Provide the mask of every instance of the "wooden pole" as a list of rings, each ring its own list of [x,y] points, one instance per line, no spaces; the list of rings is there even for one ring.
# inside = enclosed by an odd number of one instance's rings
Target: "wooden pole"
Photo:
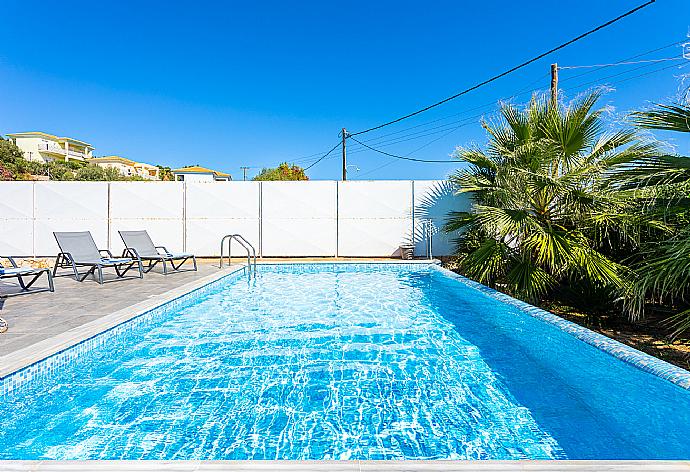
[[[346,143],[347,133],[345,128],[342,128],[342,181],[346,181],[347,179],[347,175],[346,177],[347,172],[346,155]]]
[[[551,95],[551,102],[554,107],[558,104],[558,67],[557,63],[553,63],[555,64],[551,64],[551,89],[550,87]]]

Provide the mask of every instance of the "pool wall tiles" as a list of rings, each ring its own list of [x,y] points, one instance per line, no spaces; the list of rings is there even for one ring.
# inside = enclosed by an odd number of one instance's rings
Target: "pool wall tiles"
[[[671,382],[685,389],[690,390],[690,372],[607,337],[571,322],[551,313],[459,275],[447,269],[434,265],[435,269],[450,277],[459,281],[468,286],[478,290],[504,303],[509,304],[532,316],[550,324],[586,343],[642,370]]]
[[[246,276],[246,269],[242,268],[187,293],[175,298],[104,331],[35,363],[23,368],[0,379],[0,398],[25,386],[34,381],[39,381],[51,376],[59,370],[78,361],[84,356],[103,346],[108,345],[124,337],[143,325],[159,319],[185,306],[195,302],[230,281]]]

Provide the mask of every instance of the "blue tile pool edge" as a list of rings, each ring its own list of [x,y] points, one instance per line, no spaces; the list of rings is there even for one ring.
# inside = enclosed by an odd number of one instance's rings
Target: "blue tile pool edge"
[[[512,305],[521,311],[535,318],[539,319],[600,350],[641,370],[654,375],[672,383],[686,390],[690,390],[690,372],[656,357],[652,356],[620,342],[560,317],[552,313],[515,298],[460,275],[435,263],[432,268],[441,272],[445,275],[504,303]]]
[[[0,399],[12,393],[16,393],[33,382],[37,382],[51,375],[60,369],[77,362],[81,356],[122,336],[130,332],[142,324],[166,314],[191,300],[199,298],[230,280],[245,276],[247,268],[242,267],[168,300],[164,300],[156,306],[146,309],[130,318],[94,334],[47,357],[38,360],[0,378]]]

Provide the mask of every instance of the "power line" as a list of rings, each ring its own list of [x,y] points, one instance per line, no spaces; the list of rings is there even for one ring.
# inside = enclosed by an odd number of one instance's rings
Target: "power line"
[[[335,146],[334,146],[326,153],[318,159],[313,163],[304,169],[304,171],[305,171],[311,168],[320,162],[330,154],[336,149],[341,146],[341,141],[338,141]]]
[[[478,106],[466,109],[462,112],[449,115],[400,130],[382,135],[369,140],[363,141],[371,145],[382,146],[389,146],[397,143],[420,138],[444,132],[446,127],[459,123],[478,118],[484,115],[486,111],[490,111],[496,107],[497,101],[491,101]],[[402,133],[417,128],[460,116],[465,116],[462,119],[428,128],[410,134],[380,141],[385,137]],[[497,100],[499,101],[512,99],[527,93],[532,93],[540,89],[529,89],[536,83],[550,74],[548,73],[531,82],[525,87],[514,93],[508,98]],[[475,115],[467,116],[468,112],[476,110],[484,110],[483,112]],[[351,152],[365,151],[365,149],[358,148]],[[453,127],[453,131],[460,127]],[[439,131],[430,132],[430,131],[439,129]]]
[[[407,154],[407,156],[411,155],[428,146],[448,136],[457,130],[466,125],[461,125],[449,131],[441,136],[431,140]],[[395,163],[397,159],[391,159],[389,162],[361,174],[358,176],[360,177],[371,174],[379,170]]]
[[[677,60],[682,57],[672,57],[670,58],[654,59],[650,60],[630,61],[623,61],[615,63],[605,64],[584,65],[570,66],[558,66],[559,70],[573,69],[590,68],[601,68],[615,66],[627,65],[631,65],[645,63],[655,63],[673,60]]]
[[[407,131],[419,128],[453,118],[465,115],[470,111],[487,109],[495,107],[497,101],[492,101],[475,107],[466,109],[462,112],[448,115],[399,130],[384,134],[370,140],[364,140],[370,144],[383,138],[403,133]],[[634,59],[678,45],[684,42],[685,40],[675,41],[671,43],[627,57],[613,64],[622,63]],[[534,80],[521,89],[514,93],[510,97],[500,100],[509,100],[521,96],[526,93],[532,93],[540,89],[532,88],[534,85],[550,75],[550,71]],[[607,67],[605,64],[596,69],[565,78],[561,82],[569,81],[578,77],[596,72]],[[430,130],[435,128],[427,128]]]
[[[673,46],[679,45],[686,40],[681,40],[679,41],[675,41],[660,47],[637,54],[623,59],[618,62],[630,61],[637,58],[645,56],[649,54],[663,50]],[[563,82],[570,80],[586,75],[594,73],[602,69],[606,68],[611,66],[602,66],[593,70],[589,70],[584,72],[567,78],[560,81]]]
[[[441,129],[424,134],[407,137],[401,137],[395,140],[385,141],[378,143],[373,143],[369,141],[365,141],[367,144],[379,147],[386,147],[395,145],[400,143],[435,135],[449,131],[453,132],[460,128],[473,124],[474,124],[476,119],[484,115],[485,114],[479,114],[454,123],[462,123],[456,126],[449,127],[445,126]],[[368,150],[364,148],[357,148],[349,152],[349,154],[354,154]]]
[[[638,78],[646,76],[672,68],[677,66],[677,64],[673,64],[668,66],[660,68],[644,73],[625,78],[621,80],[613,82],[614,85]],[[648,67],[662,61],[655,60],[657,61],[644,61],[647,62],[651,62],[649,65],[604,77],[594,81],[576,85],[572,88],[577,88],[583,85],[587,85],[609,78],[627,74],[639,69]],[[466,125],[463,124],[436,138],[426,143],[420,147],[410,152],[406,156],[413,154],[421,149],[430,145],[437,141],[442,139],[451,134],[457,129]],[[625,59],[619,62],[624,62],[631,59],[655,52],[680,43],[681,42],[675,42],[664,46],[641,53]],[[360,174],[361,177],[371,174],[381,169],[389,166],[395,163],[396,159],[395,158],[382,165]],[[510,97],[512,98],[517,97],[525,92],[528,88],[524,88]],[[403,140],[395,141],[389,144],[381,144],[384,146],[393,145],[409,139],[402,139]],[[368,149],[364,148],[360,149],[352,152],[363,152]],[[462,113],[451,115],[449,117],[460,116]],[[529,84],[531,85],[544,77],[543,75],[542,77]],[[528,91],[531,93],[540,89],[533,89]],[[606,67],[606,65],[600,65],[601,70]],[[416,139],[423,136],[418,136],[410,139]],[[688,67],[685,65],[681,66],[681,68]],[[431,134],[437,134],[438,132],[428,133]],[[483,108],[481,107],[477,107],[473,109]],[[584,74],[580,74],[577,76],[586,75]],[[668,58],[672,60],[677,58]],[[447,124],[440,127],[449,125],[450,123]],[[470,116],[467,120],[472,119]],[[483,115],[475,115],[479,117]],[[364,141],[368,143],[372,141]],[[398,157],[405,157],[403,156],[395,156]],[[548,73],[544,76],[550,75]],[[493,105],[496,102],[492,102]],[[439,121],[438,119],[433,121]],[[434,129],[438,127],[428,129]],[[446,130],[443,130],[439,132],[442,132]],[[393,132],[388,134],[394,134]]]
[[[582,83],[572,86],[572,88],[578,88],[594,84],[605,80],[610,78],[617,77],[648,67],[653,64],[641,66],[621,73],[614,74],[591,81]],[[620,83],[637,78],[642,77],[665,70],[675,67],[677,67],[677,64],[673,64],[647,72],[629,77],[627,77],[617,81],[614,81],[612,84]]]
[[[646,7],[654,3],[657,0],[649,0],[649,1],[634,8],[625,13],[594,28],[574,38],[551,49],[505,71],[460,92],[433,104],[411,113],[391,121],[357,132],[350,134],[350,136],[358,135],[382,128],[409,118],[429,110],[468,93],[514,72],[578,41]]]
[[[394,158],[407,160],[416,162],[435,163],[456,163],[459,161],[451,160],[427,160],[407,157],[405,156],[401,156],[389,153],[372,147],[358,140],[351,135],[348,137],[363,146],[371,150]]]

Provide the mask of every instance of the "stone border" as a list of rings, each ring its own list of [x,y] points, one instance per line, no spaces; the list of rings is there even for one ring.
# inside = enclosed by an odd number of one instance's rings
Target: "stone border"
[[[684,389],[690,390],[690,372],[686,370],[638,350],[613,339],[567,320],[547,311],[529,304],[455,273],[438,265],[433,265],[434,269],[448,276],[501,302],[512,305],[528,315],[537,318],[602,351],[641,370],[659,377]]]

